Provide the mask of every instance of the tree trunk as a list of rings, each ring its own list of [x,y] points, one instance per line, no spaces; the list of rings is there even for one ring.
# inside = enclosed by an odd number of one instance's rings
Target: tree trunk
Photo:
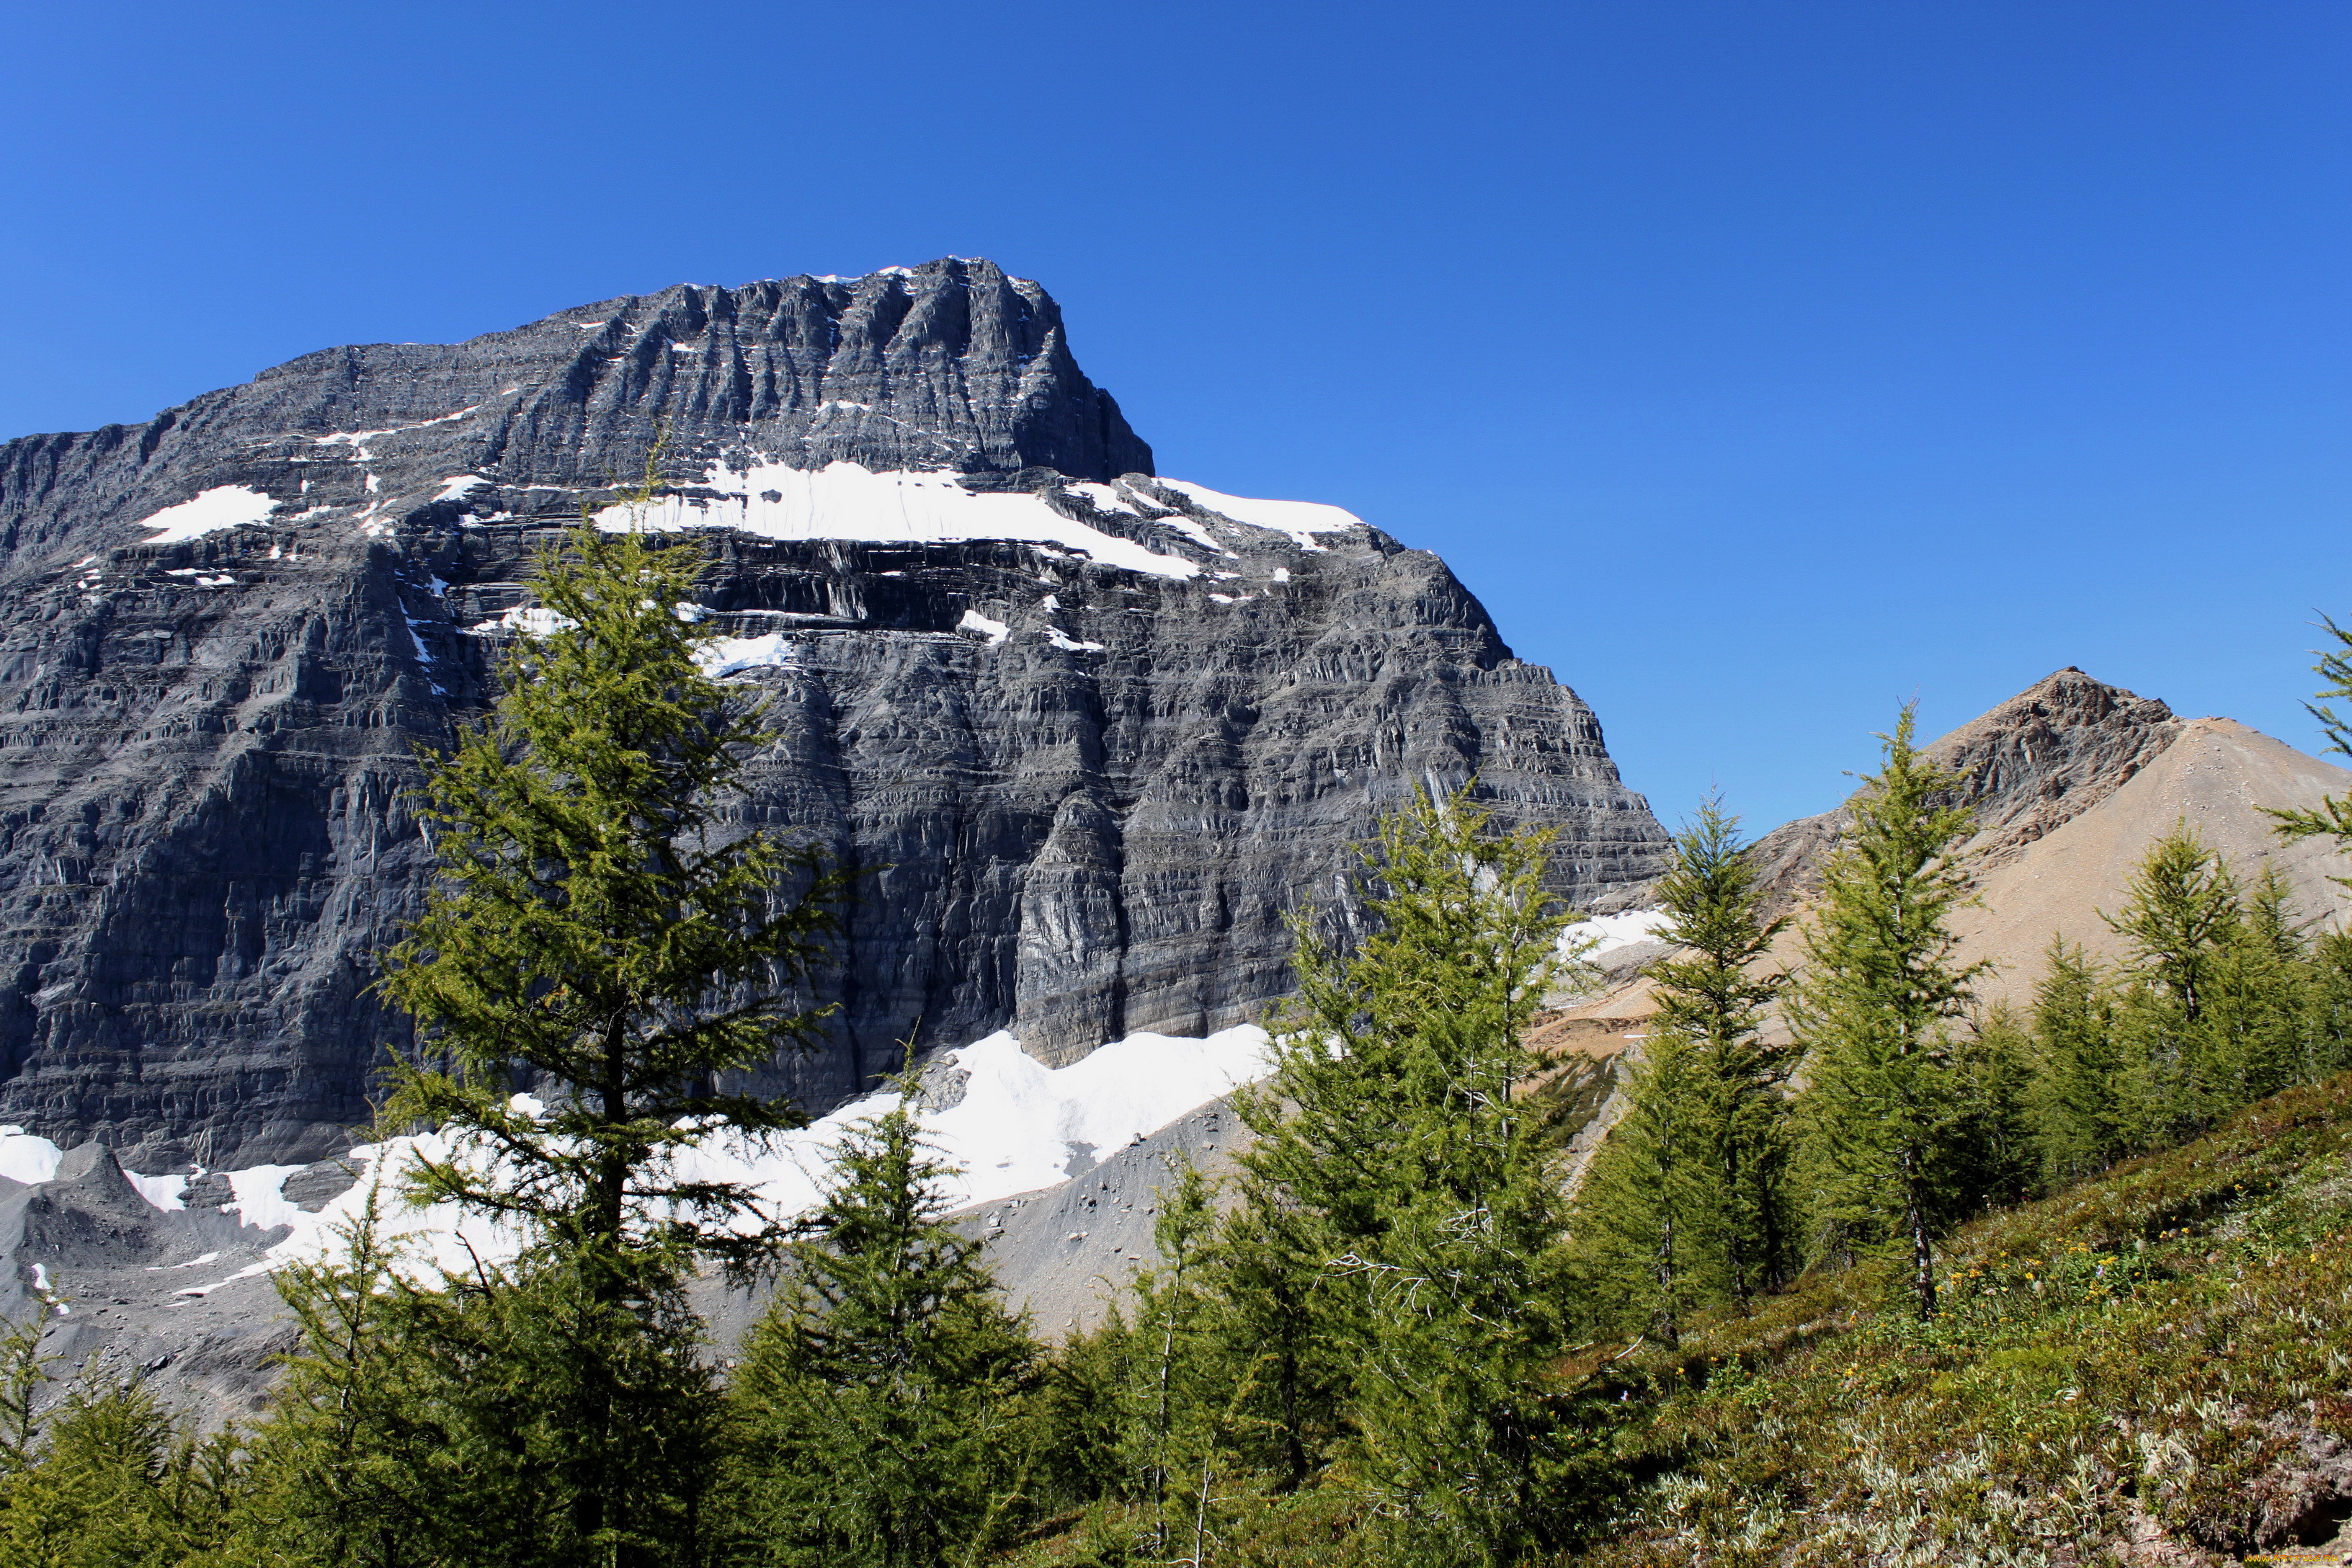
[[[1906,1145],[1903,1152],[1902,1162],[1906,1183],[1906,1222],[1911,1235],[1916,1287],[1921,1321],[1931,1319],[1937,1308],[1932,1250],[1928,1232],[1920,1153],[1916,1145]]]

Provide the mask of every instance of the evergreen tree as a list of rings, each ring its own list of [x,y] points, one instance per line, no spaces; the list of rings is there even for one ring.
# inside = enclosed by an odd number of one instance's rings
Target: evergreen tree
[[[1286,1146],[1262,1158],[1244,1151],[1237,1181],[1238,1203],[1223,1222],[1215,1288],[1226,1310],[1224,1362],[1237,1384],[1241,1363],[1262,1361],[1249,1385],[1244,1432],[1257,1440],[1253,1457],[1276,1477],[1277,1488],[1289,1492],[1306,1485],[1339,1436],[1358,1361],[1352,1351],[1361,1326],[1349,1323],[1346,1303],[1325,1266],[1335,1251],[1328,1215],[1311,1206],[1317,1189],[1302,1199],[1283,1184],[1279,1173],[1312,1164],[1307,1150]],[[1283,1102],[1244,1089],[1234,1100],[1246,1125],[1279,1127]]]
[[[1957,1221],[1989,1205],[2020,1202],[2038,1186],[2041,1159],[2032,1104],[2042,1060],[2031,1033],[2004,1001],[1976,1018],[1954,1046],[1955,1112],[1949,1134],[1953,1175],[1940,1219]]]
[[[950,1169],[929,1154],[905,1104],[852,1126],[837,1152],[813,1239],[793,1246],[784,1293],[747,1339],[731,1393],[741,1433],[740,1468],[732,1490],[744,1563],[914,1568],[979,1559],[1024,1489],[1030,1464],[1026,1397],[1038,1352],[1024,1325],[1000,1304],[977,1242],[938,1217],[946,1206],[939,1186]]]
[[[230,1562],[278,1560],[320,1565],[390,1568],[414,1560],[446,1493],[432,1488],[430,1474],[438,1453],[398,1354],[405,1345],[385,1327],[405,1286],[381,1236],[380,1190],[373,1184],[338,1258],[289,1263],[273,1279],[302,1336],[271,1396],[269,1416],[253,1435],[252,1487],[238,1512],[239,1550],[228,1553]]]
[[[1678,1346],[1681,1323],[1696,1304],[1731,1294],[1727,1257],[1737,1247],[1726,1235],[1727,1190],[1712,1157],[1712,1090],[1703,1046],[1686,1033],[1654,1021],[1623,1082],[1624,1109],[1598,1148],[1574,1195],[1571,1221],[1583,1315],[1600,1333],[1638,1331],[1668,1348]]]
[[[2218,853],[2203,844],[2183,820],[2146,851],[2126,885],[2126,904],[2120,917],[2101,916],[2126,942],[2131,963],[2176,1004],[2186,1025],[2200,1023],[2210,999],[2207,993],[2242,914],[2239,886]]]
[[[2210,986],[2213,1001],[2209,1012],[2210,1075],[2224,1109],[2250,1103],[2296,1082],[2310,1054],[2304,1037],[2309,1021],[2305,1005],[2311,984],[2309,954],[2289,889],[2275,866],[2266,865],[2244,896],[2242,918],[2229,930]]]
[[[2320,662],[2312,668],[2327,682],[2317,703],[2305,703],[2306,709],[2319,722],[2328,742],[2326,751],[2352,757],[2352,718],[2327,705],[2328,699],[2352,700],[2352,630],[2337,625],[2331,617],[2322,616],[2322,625],[2337,645],[2331,650],[2320,650]],[[2288,841],[2311,837],[2331,837],[2339,847],[2352,846],[2352,796],[2324,797],[2316,808],[2287,809],[2264,808],[2279,824],[2277,834]],[[2352,879],[2336,878],[2336,881],[2352,887]]]
[[[1143,1373],[1131,1439],[1143,1497],[1152,1510],[1152,1555],[1163,1559],[1171,1556],[1170,1497],[1174,1479],[1212,1460],[1218,1446],[1221,1407],[1231,1406],[1231,1391],[1221,1400],[1217,1386],[1227,1365],[1213,1345],[1214,1305],[1202,1278],[1215,1267],[1215,1217],[1210,1184],[1187,1159],[1174,1164],[1171,1181],[1158,1187],[1154,1218],[1155,1252],[1160,1263],[1136,1279],[1134,1317],[1140,1341],[1138,1370]]]
[[[1559,935],[1569,921],[1542,889],[1547,836],[1493,836],[1465,795],[1422,800],[1383,820],[1372,866],[1381,886],[1368,901],[1370,931],[1344,962],[1299,922],[1299,999],[1278,1017],[1273,1079],[1243,1105],[1257,1141],[1244,1155],[1244,1211],[1228,1239],[1241,1268],[1286,1277],[1322,1366],[1333,1372],[1339,1403],[1356,1433],[1357,1469],[1407,1559],[1452,1563],[1508,1562],[1552,1538],[1573,1500],[1553,1486],[1564,1444],[1547,1365],[1557,1351],[1564,1205],[1557,1167],[1559,1128],[1520,1088],[1537,1064],[1525,1041],[1526,1026],[1560,967]],[[1289,1325],[1266,1322],[1268,1344]]]
[[[37,1431],[37,1411],[39,1395],[46,1384],[46,1367],[50,1358],[40,1350],[40,1341],[47,1324],[47,1308],[37,1306],[32,1315],[0,1331],[0,1484],[31,1466],[35,1459],[34,1440]]]
[[[0,1562],[17,1568],[166,1568],[211,1553],[226,1531],[238,1479],[233,1436],[199,1440],[176,1421],[143,1386],[131,1382],[111,1385],[80,1384],[45,1416],[38,1461],[0,1479]]]
[[[279,1286],[304,1333],[254,1440],[249,1485],[222,1568],[299,1563],[327,1568],[433,1563],[450,1568],[568,1568],[584,1563],[705,1561],[708,1543],[702,1508],[720,1457],[720,1401],[695,1321],[676,1290],[617,1314],[600,1303],[583,1271],[562,1255],[529,1254],[513,1267],[479,1266],[429,1284],[407,1279],[362,1215],[338,1260],[290,1268]],[[608,1509],[593,1535],[582,1531],[575,1493],[583,1436],[599,1444]]]
[[[1930,1317],[1936,1306],[1932,1232],[1945,1196],[1956,1089],[1950,1027],[1971,998],[1970,984],[1983,965],[1956,965],[1949,916],[1970,897],[1971,879],[1953,854],[1970,828],[1969,813],[1947,802],[1960,779],[1935,766],[1913,743],[1915,709],[1906,705],[1884,745],[1883,765],[1854,796],[1851,833],[1825,867],[1822,901],[1803,939],[1806,966],[1792,990],[1791,1019],[1812,1081],[1804,1100],[1804,1152],[1818,1247],[1828,1252],[1887,1242],[1907,1248],[1918,1312]]]
[[[2027,1093],[2042,1184],[2049,1191],[2107,1169],[2133,1147],[2133,1130],[2140,1119],[2133,1109],[2144,1091],[2125,1057],[2107,974],[2084,948],[2053,936],[2033,997],[2031,1018],[2037,1068]]]
[[[1659,904],[1681,952],[1650,968],[1659,1005],[1653,1028],[1679,1034],[1698,1046],[1703,1121],[1716,1189],[1714,1232],[1720,1239],[1723,1275],[1743,1311],[1756,1292],[1785,1281],[1791,1274],[1782,1180],[1789,1152],[1789,1106],[1784,1087],[1793,1066],[1793,1048],[1765,1037],[1763,1017],[1788,984],[1769,952],[1786,921],[1764,921],[1753,871],[1738,833],[1738,820],[1710,797],[1676,841],[1674,865],[1659,889]]]
[[[2168,1145],[2203,1128],[2234,1100],[2231,1058],[2235,1005],[2215,1015],[2219,994],[2244,931],[2244,907],[2239,884],[2221,858],[2182,823],[2149,847],[2126,884],[2126,900],[2121,914],[2103,917],[2126,942],[2125,984],[2117,997],[2117,1020],[2139,1089],[2135,1142],[2146,1148]]]
[[[632,1562],[655,1550],[637,1481],[647,1473],[700,1473],[704,1463],[649,1464],[641,1400],[678,1385],[679,1335],[695,1335],[681,1281],[697,1257],[751,1267],[781,1239],[743,1184],[682,1176],[674,1157],[685,1144],[721,1132],[760,1138],[799,1121],[790,1108],[725,1089],[725,1079],[813,1038],[820,1016],[790,1000],[838,929],[830,907],[843,885],[813,851],[726,829],[721,815],[749,751],[764,738],[752,711],[701,670],[696,651],[715,634],[687,604],[706,559],[697,545],[602,530],[586,515],[561,546],[539,557],[534,582],[550,629],[521,639],[503,661],[498,707],[428,768],[425,810],[446,879],[392,958],[385,992],[416,1018],[441,1065],[408,1072],[389,1115],[446,1129],[454,1152],[413,1173],[418,1201],[449,1200],[517,1226],[532,1243],[524,1271],[411,1317],[411,1328],[448,1330],[478,1350],[495,1342],[551,1352],[528,1407],[561,1431],[554,1489],[570,1510],[572,1550]],[[518,1071],[541,1089],[543,1107],[512,1097]],[[531,1323],[508,1310],[535,1298],[547,1310]],[[676,1425],[699,1428],[690,1385]],[[569,1334],[568,1347],[538,1344],[540,1329]]]
[[[845,886],[813,847],[789,848],[763,834],[728,835],[720,817],[750,750],[765,739],[754,713],[697,665],[696,651],[717,634],[688,605],[705,558],[698,546],[603,530],[585,519],[562,548],[541,554],[533,582],[555,629],[520,641],[500,666],[504,691],[492,716],[431,766],[425,793],[446,879],[393,956],[386,993],[418,1019],[450,1068],[409,1076],[394,1112],[455,1130],[497,1155],[496,1171],[454,1157],[422,1169],[420,1194],[519,1221],[611,1273],[613,1294],[625,1293],[633,1263],[667,1267],[687,1254],[755,1261],[780,1233],[739,1223],[755,1205],[746,1186],[678,1177],[672,1155],[714,1130],[759,1136],[800,1123],[791,1106],[722,1089],[724,1075],[765,1066],[781,1049],[812,1042],[824,1010],[799,1009],[791,998],[840,929],[831,908]],[[509,1091],[518,1068],[557,1091],[542,1110],[516,1107]],[[803,889],[779,907],[779,888]]]

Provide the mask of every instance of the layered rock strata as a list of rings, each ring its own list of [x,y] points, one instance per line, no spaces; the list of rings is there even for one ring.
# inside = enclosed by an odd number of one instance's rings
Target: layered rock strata
[[[1560,828],[1559,891],[1585,902],[1654,875],[1664,838],[1642,799],[1622,785],[1590,710],[1545,669],[1520,662],[1444,563],[1328,508],[1270,506],[1161,479],[1110,397],[1077,371],[1050,297],[984,262],[950,260],[847,280],[808,279],[612,300],[456,346],[379,345],[315,353],[134,426],[0,447],[0,1118],[68,1146],[97,1138],[139,1171],[309,1162],[336,1150],[409,1032],[373,993],[380,954],[419,904],[433,867],[409,804],[419,755],[490,701],[499,650],[530,628],[530,555],[656,459],[660,495],[639,520],[711,552],[698,599],[725,637],[712,656],[773,728],[729,820],[816,842],[865,877],[841,964],[813,999],[840,1004],[825,1048],[754,1076],[757,1087],[826,1107],[898,1065],[904,1046],[959,1045],[1006,1026],[1050,1061],[1138,1029],[1194,1034],[1244,1020],[1288,986],[1286,914],[1311,905],[1345,931],[1357,845],[1381,805],[1472,779],[1504,820]]]

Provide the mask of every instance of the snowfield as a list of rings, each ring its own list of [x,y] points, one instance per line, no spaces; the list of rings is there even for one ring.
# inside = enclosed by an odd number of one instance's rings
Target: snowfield
[[[921,1114],[920,1122],[940,1158],[959,1168],[942,1185],[952,1207],[988,1202],[1053,1185],[1230,1090],[1265,1076],[1266,1035],[1255,1026],[1242,1026],[1197,1039],[1139,1032],[1062,1068],[1050,1068],[1023,1052],[1013,1036],[1002,1031],[948,1054],[931,1076],[965,1074],[958,1103]],[[306,1213],[283,1197],[282,1184],[301,1166],[267,1165],[227,1173],[236,1199],[223,1207],[249,1225],[289,1229],[262,1260],[220,1279],[194,1283],[180,1293],[200,1297],[232,1280],[333,1254],[340,1245],[338,1231],[359,1216],[379,1183],[416,1157],[446,1158],[452,1144],[435,1133],[354,1149],[362,1180],[317,1213]],[[772,1217],[791,1217],[815,1207],[831,1156],[849,1123],[895,1108],[900,1096],[886,1091],[861,1099],[760,1149],[716,1135],[677,1161],[681,1177],[750,1183]],[[491,1261],[511,1258],[520,1247],[517,1233],[447,1205],[410,1209],[384,1185],[379,1215],[418,1268],[467,1268],[476,1255]],[[63,1154],[54,1142],[0,1127],[0,1173],[22,1182],[50,1180]],[[132,1175],[133,1184],[159,1208],[178,1208],[188,1177]],[[529,1097],[518,1097],[517,1110],[536,1110]]]
[[[694,493],[662,495],[640,506],[615,504],[596,513],[598,526],[615,532],[635,526],[650,529],[730,528],[776,540],[840,539],[866,542],[926,543],[973,540],[1005,540],[1053,544],[1083,552],[1103,564],[1178,579],[1198,575],[1200,566],[1061,516],[1034,494],[980,494],[964,488],[954,472],[872,471],[848,461],[835,461],[818,470],[803,470],[761,460],[738,470],[712,462]]]
[[[268,495],[247,485],[228,485],[205,489],[188,501],[164,509],[146,518],[138,525],[154,531],[147,542],[157,543],[184,542],[222,530],[265,521],[278,503]]]
[[[707,465],[702,479],[640,505],[611,504],[595,513],[598,525],[607,530],[729,528],[772,539],[929,543],[982,540],[1025,542],[1081,552],[1100,564],[1181,580],[1201,575],[1202,566],[1059,513],[1033,493],[975,493],[952,471],[875,471],[842,459],[811,471],[755,456],[740,468],[721,461]],[[1237,497],[1184,481],[1160,479],[1156,483],[1237,524],[1284,534],[1304,552],[1327,549],[1317,536],[1364,529],[1362,521],[1341,508],[1319,503]],[[249,485],[217,486],[142,520],[153,542],[181,542],[268,520],[281,503]],[[1127,487],[1090,482],[1067,486],[1103,516],[1153,517],[1220,553],[1232,554],[1207,529],[1162,502]],[[450,503],[497,482],[471,472],[441,478],[432,500]],[[327,445],[349,445],[361,461],[371,458],[365,442],[397,431],[368,431],[310,438]],[[365,479],[372,499],[360,519],[377,529],[387,503],[379,476],[370,468]],[[472,414],[470,407],[427,424],[446,423]]]

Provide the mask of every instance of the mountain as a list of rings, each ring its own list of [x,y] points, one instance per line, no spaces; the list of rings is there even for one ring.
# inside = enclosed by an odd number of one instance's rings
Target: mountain
[[[1591,711],[1546,669],[1521,662],[1445,564],[1331,507],[1248,500],[1157,476],[1151,451],[1078,368],[1051,297],[984,261],[950,258],[850,279],[810,278],[613,300],[457,345],[380,344],[315,353],[134,426],[10,441],[0,458],[0,1119],[63,1148],[100,1141],[134,1172],[305,1163],[340,1150],[406,1026],[374,998],[377,957],[419,905],[434,863],[408,805],[418,757],[489,702],[496,654],[530,621],[530,554],[588,506],[617,522],[615,480],[660,466],[648,526],[693,531],[714,552],[698,600],[723,633],[713,668],[763,700],[774,732],[730,820],[811,839],[866,875],[840,969],[813,999],[841,1005],[825,1049],[752,1076],[750,1087],[827,1108],[918,1050],[962,1046],[1003,1028],[1050,1064],[1145,1030],[1194,1037],[1248,1020],[1288,986],[1286,915],[1311,904],[1344,930],[1353,850],[1377,810],[1419,788],[1477,784],[1502,821],[1561,830],[1557,890],[1583,904],[1637,887],[1659,870],[1665,836],[1618,775]]]
[[[2243,881],[2253,881],[2266,864],[2279,869],[2306,919],[2336,922],[2352,910],[2352,895],[2329,879],[2347,871],[2342,855],[2323,839],[2281,844],[2264,808],[2310,807],[2324,796],[2352,792],[2352,774],[2226,718],[2179,719],[2163,702],[2102,683],[2069,667],[1925,747],[1929,758],[1963,779],[1958,796],[1976,814],[1977,831],[1962,848],[1976,869],[1979,907],[1958,912],[1953,927],[1964,939],[1961,961],[1991,960],[1998,967],[1978,988],[1981,999],[2026,1002],[2041,972],[2041,956],[2054,935],[2113,959],[2123,950],[2100,913],[2119,911],[2132,868],[2155,841],[2183,822],[2226,856]],[[1851,825],[1844,806],[1788,825],[1763,837],[1755,850],[1775,904],[1798,908],[1813,892],[1821,865]]]
[[[2324,796],[2352,793],[2352,774],[2226,718],[2179,719],[2165,703],[2105,684],[2070,666],[1923,748],[1937,765],[1961,775],[1958,799],[1975,813],[1978,829],[1960,849],[1976,869],[1979,906],[1957,913],[1958,962],[1990,961],[1996,967],[1975,986],[1979,1002],[2028,1005],[2053,935],[2115,960],[2123,947],[2101,914],[2121,910],[2130,872],[2154,842],[2183,822],[2225,855],[2242,880],[2251,883],[2266,865],[2277,868],[2306,921],[2340,925],[2352,911],[2352,892],[2330,879],[2352,870],[2342,853],[2323,839],[2281,844],[2264,808],[2310,807]],[[1769,832],[1752,849],[1770,910],[1800,913],[1817,892],[1820,870],[1852,826],[1850,807],[1843,806]],[[1612,1057],[1654,1010],[1646,983],[1629,976],[1601,994],[1580,1001],[1554,1026],[1561,1042]],[[1628,949],[1622,957],[1634,961],[1655,950]],[[1784,937],[1780,950],[1794,958],[1794,939]]]

